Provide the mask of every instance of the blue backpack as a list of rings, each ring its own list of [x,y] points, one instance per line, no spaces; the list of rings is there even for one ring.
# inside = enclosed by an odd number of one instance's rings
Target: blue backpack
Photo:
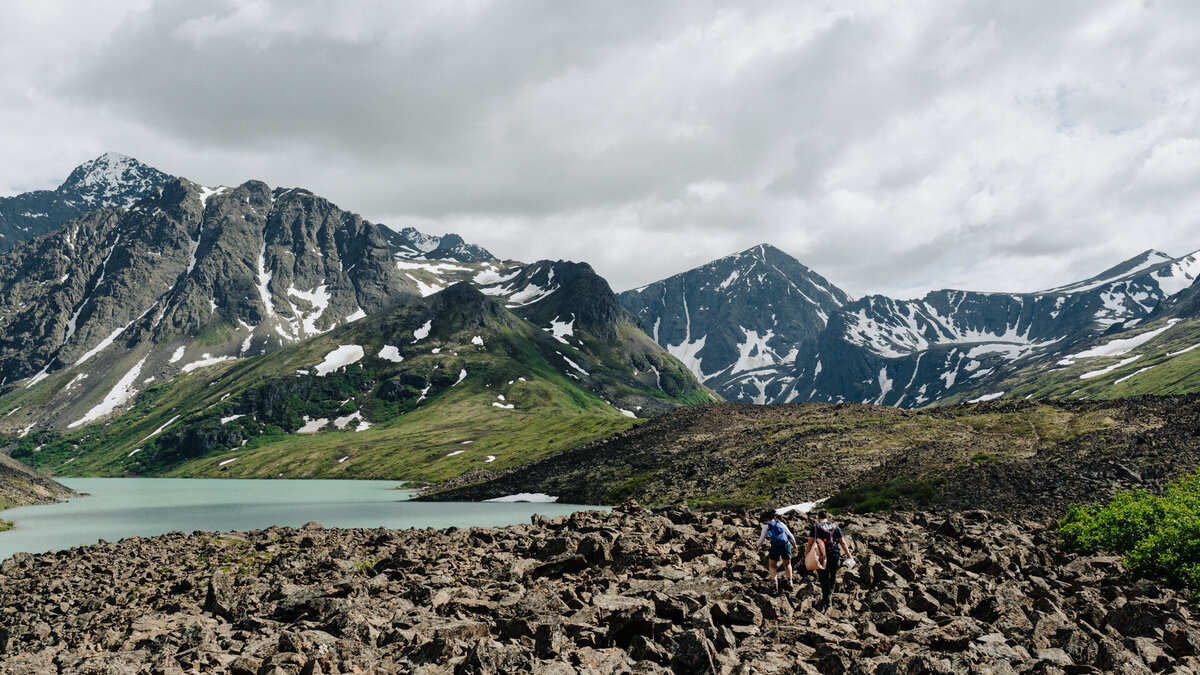
[[[782,544],[789,543],[789,539],[786,532],[785,526],[779,521],[772,520],[768,524],[768,537],[773,544]]]

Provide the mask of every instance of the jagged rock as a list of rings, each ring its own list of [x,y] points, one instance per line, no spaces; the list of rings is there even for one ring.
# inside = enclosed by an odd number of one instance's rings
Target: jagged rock
[[[440,531],[327,530],[316,524],[219,536],[177,533],[46,554],[14,556],[0,568],[0,672],[323,673],[393,671],[419,673],[769,673],[983,673],[1188,672],[1200,664],[1200,630],[1183,598],[1167,587],[1135,580],[1113,558],[1073,556],[1056,550],[1047,525],[1012,521],[988,512],[843,517],[840,522],[870,574],[841,574],[833,610],[815,611],[819,590],[811,576],[799,578],[793,590],[776,596],[761,590],[766,570],[743,546],[758,535],[754,514],[650,511],[630,503],[610,514],[586,513],[503,528]],[[1045,561],[1008,567],[1001,561],[1018,556],[1024,534],[1048,549]],[[940,561],[980,559],[981,554],[994,560],[980,573]],[[240,572],[230,573],[221,561],[248,551]],[[452,560],[484,560],[496,555],[503,564],[455,565]],[[685,559],[677,554],[703,541],[707,552]],[[353,560],[379,560],[368,577]]]
[[[698,674],[717,673],[717,652],[713,644],[698,630],[693,629],[685,632],[680,638],[671,664],[677,673]]]

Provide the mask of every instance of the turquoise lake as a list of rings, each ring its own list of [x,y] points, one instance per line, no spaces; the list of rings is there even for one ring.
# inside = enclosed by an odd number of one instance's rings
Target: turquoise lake
[[[93,544],[100,540],[115,541],[132,536],[151,536],[172,532],[251,530],[277,526],[299,527],[311,521],[335,528],[399,528],[497,526],[528,522],[533,514],[556,516],[583,510],[606,508],[552,503],[427,503],[407,501],[415,492],[398,488],[400,481],[105,478],[58,479],[60,483],[89,496],[70,499],[65,503],[15,508],[0,512],[0,518],[16,523],[15,529],[0,533],[0,561],[20,551],[35,553]]]

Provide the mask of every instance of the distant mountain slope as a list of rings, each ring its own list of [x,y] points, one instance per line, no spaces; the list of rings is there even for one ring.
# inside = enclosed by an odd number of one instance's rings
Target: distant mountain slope
[[[823,278],[780,251],[763,245],[618,296],[625,307],[638,316],[657,341],[682,360],[705,383],[727,399],[758,403],[805,401],[853,401],[903,407],[915,407],[1012,392],[1017,372],[1031,377],[1038,367],[1045,369],[1076,348],[1108,336],[1137,335],[1142,324],[1171,306],[1194,314],[1200,303],[1193,285],[1200,272],[1200,256],[1193,254],[1176,259],[1157,251],[1147,251],[1086,280],[1037,293],[1018,294],[947,290],[935,291],[918,300],[898,300],[874,294],[853,301]],[[1146,393],[1174,393],[1174,388]]]
[[[1160,312],[1134,329],[1104,336],[1093,341],[1079,344],[1052,357],[1024,363],[986,378],[946,399],[947,403],[1005,397],[1042,399],[1053,398],[1111,399],[1147,395],[1189,394],[1200,390],[1200,317],[1196,313]]]
[[[635,417],[710,398],[679,363],[635,328],[623,312],[607,323],[575,324],[570,332],[556,334],[541,329],[465,283],[258,356],[208,365],[164,383],[153,383],[135,399],[132,409],[101,423],[61,431],[37,430],[22,437],[13,457],[60,475],[177,475],[402,477],[412,479],[442,479],[471,469],[511,466],[628,428]],[[1,411],[33,404],[50,381],[3,399]],[[139,357],[135,352],[121,367],[136,369]],[[611,339],[590,333],[590,329],[613,332]]]
[[[75,217],[99,208],[130,207],[140,198],[165,185],[171,177],[128,156],[110,152],[77,167],[57,189],[33,191],[9,197],[0,197],[0,251],[10,248],[18,243],[56,230]]]
[[[880,296],[868,296],[845,306],[816,339],[805,344],[797,354],[794,380],[785,400],[857,401],[911,407],[964,398],[960,394],[996,389],[994,383],[1038,362],[1053,363],[1079,346],[1109,335],[1141,332],[1140,325],[1165,301],[1190,288],[1200,272],[1200,257],[1194,254],[1177,259],[1149,250],[1093,278],[1067,286],[1029,294],[984,293],[964,291],[934,291],[919,300],[899,301]]]
[[[696,376],[726,399],[762,403],[781,401],[792,380],[791,369],[801,344],[822,332],[830,316],[851,300],[844,292],[777,248],[764,244],[617,296],[624,307],[637,316],[651,336],[689,367]]]
[[[451,233],[441,237],[424,234],[411,227],[404,228],[398,231],[385,226],[382,231],[396,257],[415,260],[446,260],[450,259],[470,263],[481,262],[494,259],[493,255],[483,247],[465,242],[459,235]]]

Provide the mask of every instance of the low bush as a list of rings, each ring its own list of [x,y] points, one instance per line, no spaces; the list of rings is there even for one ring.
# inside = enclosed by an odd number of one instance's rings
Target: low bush
[[[843,490],[830,497],[824,504],[836,512],[845,511],[864,513],[891,509],[901,502],[926,503],[935,496],[937,486],[944,482],[944,478],[918,479],[906,477],[899,477],[886,482],[870,484]]]
[[[1107,504],[1072,505],[1059,524],[1060,543],[1064,549],[1082,553],[1109,551],[1121,554],[1128,569],[1144,576],[1160,579],[1171,586],[1188,590],[1195,594],[1200,593],[1200,470],[1169,484],[1157,495],[1139,489],[1117,492]]]

